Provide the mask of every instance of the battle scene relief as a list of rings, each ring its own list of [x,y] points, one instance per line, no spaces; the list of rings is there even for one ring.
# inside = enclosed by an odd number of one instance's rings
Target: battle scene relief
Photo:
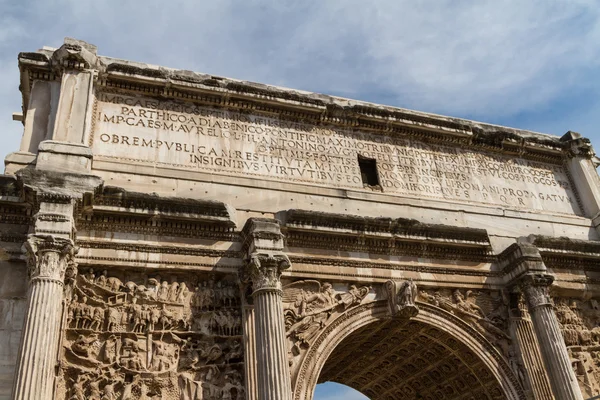
[[[157,399],[202,400],[223,399],[240,400],[245,398],[244,379],[244,354],[242,342],[242,322],[240,290],[235,276],[200,274],[176,275],[169,273],[162,277],[157,274],[130,273],[126,274],[82,269],[67,288],[59,382],[57,386],[57,398],[72,400],[142,400]]]
[[[600,394],[600,302],[595,299],[585,300],[555,297],[553,300],[554,308],[573,368],[577,377],[580,388],[586,399]]]

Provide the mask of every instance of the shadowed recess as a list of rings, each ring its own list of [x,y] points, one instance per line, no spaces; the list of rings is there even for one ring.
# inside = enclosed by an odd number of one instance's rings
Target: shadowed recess
[[[330,381],[341,383],[357,390],[373,400],[411,400],[415,399],[432,400],[458,400],[505,399],[503,391],[492,373],[478,357],[464,345],[443,330],[414,321],[383,320],[364,326],[342,341],[336,348],[326,363],[319,377],[319,383]]]

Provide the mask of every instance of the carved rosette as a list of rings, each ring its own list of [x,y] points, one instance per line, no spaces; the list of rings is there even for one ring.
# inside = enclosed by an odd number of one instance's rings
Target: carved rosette
[[[74,261],[74,257],[77,251],[72,240],[48,235],[30,235],[28,239],[23,246],[23,250],[27,258],[28,270],[28,276],[30,280],[41,279],[48,279],[63,282],[66,273],[69,268],[69,276],[76,274],[76,265]]]
[[[283,270],[288,269],[291,265],[289,258],[284,254],[255,253],[251,255],[247,265],[246,273],[252,282],[253,289],[253,293],[268,290],[277,291],[281,293],[282,287],[280,278]]]
[[[550,286],[554,279],[551,275],[541,274],[530,274],[523,278],[520,283],[520,287],[525,296],[529,309],[532,310],[541,306],[552,306],[552,302],[549,293]]]

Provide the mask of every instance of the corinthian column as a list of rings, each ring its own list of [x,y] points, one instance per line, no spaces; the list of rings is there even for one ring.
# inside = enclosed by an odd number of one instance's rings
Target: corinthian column
[[[13,396],[15,400],[38,399],[53,399],[53,394],[55,370],[57,359],[64,281],[66,269],[74,267],[73,258],[75,250],[72,240],[48,235],[30,235],[24,247],[27,257],[29,278],[30,282],[27,297],[27,314],[25,318],[13,390]]]
[[[528,274],[522,278],[519,285],[525,296],[542,356],[555,398],[563,400],[583,400],[575,374],[573,370],[563,338],[549,297],[549,288],[553,280],[553,276],[545,274]]]
[[[281,274],[283,270],[290,267],[289,259],[283,252],[283,238],[279,230],[279,225],[276,220],[250,219],[244,228],[245,246],[248,256],[248,260],[244,273],[252,283],[252,295],[254,304],[258,392],[258,398],[262,400],[291,400],[292,396],[285,332],[285,325],[283,316]]]

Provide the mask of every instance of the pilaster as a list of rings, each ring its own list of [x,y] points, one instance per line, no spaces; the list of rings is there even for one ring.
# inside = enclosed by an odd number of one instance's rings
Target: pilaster
[[[598,160],[591,145],[589,139],[583,137],[577,132],[568,131],[561,139],[565,147],[565,162],[571,176],[573,183],[578,194],[581,205],[586,216],[592,218],[595,228],[599,231],[600,221],[600,179],[596,170],[595,164]]]
[[[284,244],[278,221],[266,219],[249,219],[243,230],[244,247],[248,261],[242,274],[252,283],[252,295],[254,304],[256,344],[258,398],[262,400],[291,400],[291,384],[288,360],[283,313],[281,275],[282,271],[290,267],[290,261],[283,251]]]
[[[510,293],[509,324],[510,333],[514,343],[510,351],[512,353],[510,359],[514,371],[526,390],[528,397],[536,400],[549,399],[553,398],[551,385],[546,371],[533,326],[523,295],[519,292]]]

